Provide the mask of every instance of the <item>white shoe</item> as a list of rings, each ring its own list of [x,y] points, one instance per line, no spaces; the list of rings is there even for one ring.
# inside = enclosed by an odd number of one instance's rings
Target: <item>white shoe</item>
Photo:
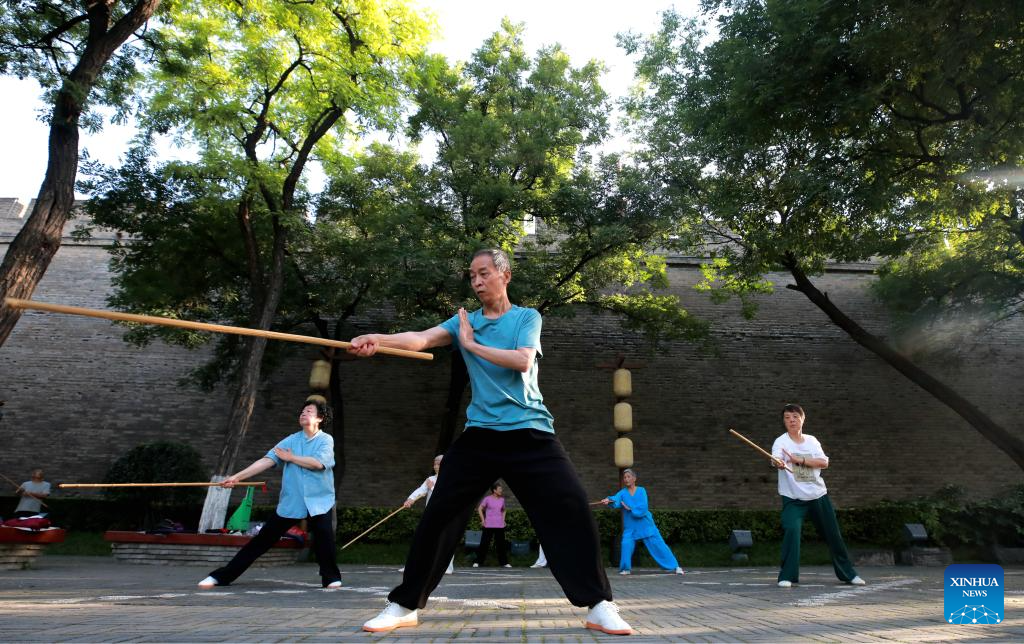
[[[211,589],[215,587],[219,584],[217,580],[211,576],[208,576],[202,580],[198,583],[198,587],[202,589]]]
[[[630,575],[632,571],[628,570],[620,570],[619,573],[621,575]]]
[[[866,581],[859,576],[855,576],[855,577],[847,583],[860,586],[866,585]]]
[[[506,564],[502,567],[507,568],[512,568],[512,565],[510,564]]]
[[[405,569],[404,565],[403,567],[399,568],[397,572],[404,573]]]
[[[478,568],[479,566],[479,564],[477,563],[473,563],[472,566],[474,568]]]
[[[686,573],[685,572],[681,567],[677,567],[674,572],[674,573],[679,575],[683,575]]]
[[[418,625],[418,611],[414,610],[408,609],[398,604],[388,601],[384,608],[378,616],[364,623],[363,630],[369,632],[387,632],[402,627],[410,627]]]
[[[537,563],[534,564],[529,567],[532,568],[541,568],[545,567],[544,565]]]
[[[604,600],[599,603],[589,610],[586,620],[586,628],[591,629],[598,630],[608,634],[619,635],[632,635],[632,628],[620,617],[618,607],[612,602]]]
[[[790,581],[786,580],[783,580],[778,582],[778,587],[783,588],[789,588],[794,584]]]
[[[340,580],[336,580],[331,582],[324,587],[327,589],[337,589],[342,587],[342,583]]]

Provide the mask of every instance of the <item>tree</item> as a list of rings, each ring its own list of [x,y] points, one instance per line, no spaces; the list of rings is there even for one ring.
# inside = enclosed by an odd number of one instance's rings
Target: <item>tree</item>
[[[179,177],[169,190],[150,183],[139,196],[96,186],[102,195],[93,211],[121,206],[121,216],[138,219],[137,230],[167,214],[186,212],[198,228],[209,222],[208,230],[182,230],[181,220],[168,230],[146,229],[155,245],[181,253],[189,248],[175,244],[194,241],[216,255],[218,248],[245,276],[226,291],[216,287],[219,277],[199,274],[194,284],[169,277],[164,289],[123,277],[118,285],[138,288],[120,291],[114,299],[122,304],[135,303],[132,309],[182,316],[225,314],[251,328],[269,329],[275,321],[285,285],[289,237],[305,225],[308,196],[301,181],[310,159],[338,156],[342,132],[358,124],[384,128],[395,121],[407,60],[418,52],[426,36],[425,24],[401,1],[228,2],[198,0],[176,4],[152,84],[153,96],[142,121],[152,132],[174,132],[200,147],[200,161],[187,167],[169,166],[148,178]],[[223,341],[221,355],[237,360],[237,387],[226,428],[224,446],[213,471],[215,481],[231,472],[251,418],[267,342],[261,338]],[[228,496],[211,487],[200,530],[222,523]],[[155,213],[128,212],[142,198]],[[221,237],[230,215],[237,241]],[[153,268],[130,262],[131,272],[153,274]],[[146,249],[125,250],[127,258]],[[181,237],[162,237],[173,231],[185,234]]]
[[[380,234],[386,241],[377,253],[366,253],[384,272],[386,300],[395,306],[395,328],[425,328],[449,317],[461,306],[477,306],[465,276],[467,258],[481,246],[497,246],[518,257],[509,295],[518,303],[557,315],[570,315],[582,308],[616,313],[630,327],[646,333],[652,340],[704,338],[707,326],[683,311],[677,298],[655,292],[667,286],[664,258],[655,250],[686,243],[686,237],[672,238],[682,230],[670,203],[653,190],[644,171],[612,156],[594,161],[586,150],[606,139],[607,97],[597,82],[601,67],[594,61],[575,68],[559,46],[544,47],[531,58],[522,42],[523,26],[506,21],[463,65],[451,66],[439,56],[423,60],[409,133],[415,138],[433,137],[438,145],[435,160],[426,164],[378,145],[357,160],[357,165],[333,172],[331,185],[319,203],[318,218],[351,231],[357,239]],[[458,352],[453,357],[445,415],[436,450],[443,453],[453,437],[461,399],[468,380]],[[387,230],[366,230],[367,213],[386,213]],[[525,235],[524,222],[537,221],[537,235]],[[608,291],[626,285],[632,289],[611,295]],[[391,245],[402,252],[386,254]],[[339,275],[334,283],[350,281]]]
[[[987,188],[990,207],[973,212],[971,220],[960,223],[936,220],[915,236],[907,252],[887,262],[881,269],[872,290],[896,315],[899,345],[912,354],[923,355],[948,354],[973,345],[972,339],[985,337],[1004,322],[1019,317],[1024,310],[1024,221],[1022,217],[1022,196],[1019,186],[1000,182]]]
[[[1022,7],[999,2],[935,2],[923,13],[917,4],[890,0],[838,3],[820,0],[780,1],[704,2],[707,11],[718,12],[718,37],[711,42],[703,26],[667,12],[659,33],[645,41],[634,37],[623,40],[629,51],[642,53],[637,73],[646,85],[630,106],[639,132],[649,144],[646,160],[659,171],[681,205],[703,223],[712,251],[706,270],[708,288],[742,297],[771,290],[763,275],[772,270],[789,271],[795,283],[786,286],[800,292],[850,336],[956,412],[1024,469],[1024,441],[999,425],[961,395],[852,319],[813,284],[812,276],[824,270],[825,262],[899,256],[918,238],[941,225],[958,231],[966,229],[996,198],[962,181],[965,172],[1020,161],[1022,90]]]
[[[0,15],[0,73],[35,79],[45,89],[50,107],[47,168],[29,217],[10,245],[0,265],[0,347],[4,344],[20,317],[20,310],[5,307],[3,297],[30,298],[60,246],[63,230],[74,204],[74,183],[78,170],[80,125],[98,130],[101,121],[88,110],[93,103],[113,105],[122,116],[127,108],[140,51],[136,43],[125,44],[135,33],[140,41],[144,36],[139,32],[160,6],[160,0],[138,0],[128,3],[112,1],[83,3],[39,0],[4,0],[5,9]]]

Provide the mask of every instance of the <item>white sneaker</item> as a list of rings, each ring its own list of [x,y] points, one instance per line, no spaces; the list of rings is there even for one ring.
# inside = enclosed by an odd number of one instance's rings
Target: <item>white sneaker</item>
[[[789,588],[794,584],[790,581],[786,580],[783,580],[778,582],[778,587],[783,588]]]
[[[621,575],[630,575],[632,571],[628,570],[620,570],[619,573]]]
[[[608,634],[619,635],[632,635],[632,628],[620,617],[618,607],[612,602],[604,600],[599,603],[589,610],[586,620],[586,628],[591,629],[598,630]]]
[[[418,611],[414,610],[408,609],[398,604],[388,601],[384,608],[378,616],[364,623],[363,630],[369,632],[387,632],[402,627],[410,627],[418,625]]]
[[[340,580],[336,580],[331,582],[324,587],[327,589],[337,589],[342,587],[342,583]]]
[[[861,586],[866,585],[866,581],[859,576],[855,576],[853,579],[848,582],[849,584]]]
[[[479,564],[477,563],[473,563],[472,566],[474,568],[478,568],[479,566]]]
[[[397,572],[404,573],[405,569],[404,565],[403,567],[399,568]]]
[[[198,584],[199,589],[211,589],[215,587],[219,584],[217,580],[211,576],[208,576],[202,580]]]
[[[674,572],[674,573],[679,575],[683,575],[686,573],[685,572],[681,567],[677,567]]]
[[[512,565],[510,564],[506,564],[502,567],[507,568],[512,568]]]
[[[545,567],[544,565],[537,563],[534,564],[529,567],[532,568],[541,568]]]

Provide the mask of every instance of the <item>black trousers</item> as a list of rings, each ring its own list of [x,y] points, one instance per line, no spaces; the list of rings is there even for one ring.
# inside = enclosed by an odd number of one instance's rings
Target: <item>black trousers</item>
[[[227,565],[209,573],[220,585],[229,585],[249,568],[253,562],[275,545],[282,536],[302,519],[282,517],[275,512],[274,516],[265,524],[258,534],[242,547]],[[330,513],[307,517],[307,525],[314,538],[314,551],[319,567],[322,585],[326,587],[330,583],[341,580],[340,572],[336,563],[335,538]]]
[[[505,481],[523,506],[545,550],[551,571],[572,604],[591,607],[612,597],[600,551],[597,527],[588,503],[588,499],[571,462],[557,438],[551,433],[530,429],[503,431],[467,428],[447,452],[429,503],[416,530],[407,560],[402,583],[390,593],[389,600],[409,609],[424,608],[431,592],[437,587],[475,509],[492,484],[500,478]]]
[[[504,528],[483,528],[481,540],[477,553],[476,559],[476,563],[483,566],[488,553],[491,540],[494,538],[499,565],[503,566],[508,563],[507,551]]]

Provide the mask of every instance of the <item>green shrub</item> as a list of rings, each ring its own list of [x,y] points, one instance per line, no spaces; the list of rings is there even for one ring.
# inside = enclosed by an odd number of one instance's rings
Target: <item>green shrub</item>
[[[208,479],[201,455],[195,448],[183,443],[161,441],[136,446],[112,464],[103,480],[107,483],[201,482]],[[183,487],[141,488],[107,488],[104,493],[108,499],[132,504],[141,518],[143,527],[150,528],[167,508],[198,503],[202,500],[205,492],[204,488]]]

